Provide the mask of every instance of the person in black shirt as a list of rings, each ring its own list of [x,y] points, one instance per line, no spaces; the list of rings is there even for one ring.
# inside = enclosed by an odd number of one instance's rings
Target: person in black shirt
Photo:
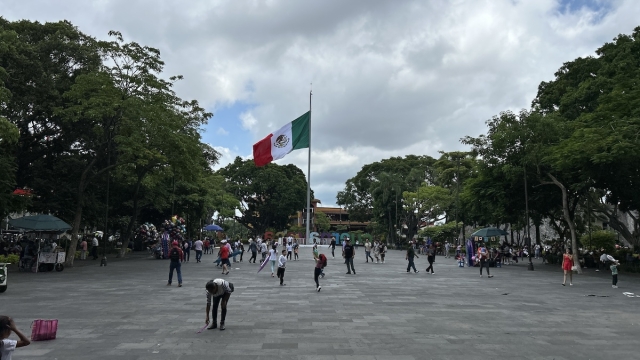
[[[406,259],[407,261],[408,259],[407,273],[409,273],[411,268],[415,271],[413,272],[418,273],[414,263],[414,257],[417,258],[419,257],[415,254],[415,251],[411,245],[409,245],[407,250]]]
[[[356,274],[356,272],[353,264],[353,260],[355,255],[355,251],[353,247],[350,243],[350,239],[346,238],[346,243],[343,250],[343,256],[345,259],[345,263],[347,267],[348,272],[345,274],[352,274],[350,273]]]
[[[331,250],[332,254],[332,258],[335,258],[335,253],[334,255],[336,244],[335,236],[334,238],[332,235],[331,240],[329,247],[333,250]]]
[[[257,252],[257,246],[256,242],[255,242],[250,239],[249,250],[251,251],[252,255],[250,259],[249,258],[249,262],[250,264],[252,259],[254,264],[256,262]]]

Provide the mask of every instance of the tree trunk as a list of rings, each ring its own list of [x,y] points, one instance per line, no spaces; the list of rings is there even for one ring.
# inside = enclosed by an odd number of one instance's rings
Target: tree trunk
[[[535,224],[536,238],[536,244],[540,245],[541,243],[540,228],[540,224],[538,223]]]
[[[603,204],[599,209],[607,218],[611,227],[612,228],[620,233],[625,240],[631,245],[635,245],[637,241],[635,237],[625,224],[621,221],[619,219],[617,215],[617,211],[610,211],[607,205]],[[629,214],[634,221],[634,225],[637,225],[637,220],[633,215]]]
[[[72,228],[71,241],[68,249],[66,255],[65,266],[72,267],[75,255],[78,242],[77,238],[80,224],[82,216],[83,206],[82,202],[83,200],[83,193],[79,193],[76,206],[76,211],[74,217]]]
[[[579,253],[577,245],[577,239],[575,227],[573,220],[570,215],[567,191],[565,186],[557,179],[553,175],[549,174],[548,175],[557,186],[561,189],[562,193],[563,212],[564,218],[566,222],[569,227],[571,236],[571,246],[573,251],[574,261],[575,266],[576,264],[578,274],[582,274],[582,271],[579,260]]]
[[[84,199],[84,192],[86,187],[87,179],[89,172],[96,162],[97,160],[95,157],[87,166],[84,170],[81,176],[80,181],[78,188],[76,210],[72,227],[71,242],[67,251],[66,255],[65,266],[72,267],[78,242],[77,236],[82,218],[83,205]]]
[[[122,241],[122,245],[117,257],[120,258],[124,257],[129,244],[133,228],[137,220],[139,213],[139,209],[138,205],[139,201],[139,192],[141,185],[141,183],[145,176],[147,172],[145,170],[143,173],[138,175],[138,177],[135,188],[133,196],[133,213],[128,225],[124,234],[124,240]]]

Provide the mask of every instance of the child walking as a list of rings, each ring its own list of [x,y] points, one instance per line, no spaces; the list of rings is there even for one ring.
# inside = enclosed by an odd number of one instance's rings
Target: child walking
[[[0,359],[6,359],[11,360],[13,351],[18,348],[30,345],[30,340],[19,330],[17,328],[12,318],[5,316],[0,316]],[[19,341],[8,339],[12,332],[13,332],[19,337]]]
[[[289,254],[288,250],[284,249],[283,249],[278,261],[277,277],[280,279],[280,286],[284,286],[287,285],[283,283],[284,279],[285,268],[286,268],[287,257]]]
[[[617,284],[618,280],[618,273],[617,266],[619,265],[619,261],[615,260],[610,267],[612,275],[612,288],[618,288]]]

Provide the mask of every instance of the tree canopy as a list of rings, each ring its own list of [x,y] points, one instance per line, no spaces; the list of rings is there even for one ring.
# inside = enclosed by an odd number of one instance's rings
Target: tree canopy
[[[121,232],[123,254],[141,213],[149,220],[157,223],[177,212],[186,218],[192,235],[215,210],[214,194],[224,191],[221,182],[216,183],[211,166],[217,162],[219,154],[210,146],[201,142],[200,129],[212,116],[194,100],[183,100],[173,90],[174,83],[183,77],[165,75],[159,49],[125,41],[120,32],[110,31],[111,41],[99,41],[81,32],[69,22],[44,23],[26,21],[10,22],[0,17],[0,126],[3,134],[0,140],[0,161],[7,163],[0,182],[0,198],[17,199],[11,194],[14,186],[29,189],[30,201],[2,201],[2,213],[23,210],[53,213],[73,225],[72,240],[68,250],[73,255],[81,228],[104,228],[107,217],[107,233]],[[67,262],[72,265],[74,256],[68,255]]]
[[[303,171],[294,165],[280,165],[273,163],[268,164],[262,167],[256,167],[252,160],[243,160],[238,156],[234,162],[216,172],[225,178],[225,190],[237,198],[240,202],[240,211],[242,216],[236,217],[237,221],[250,229],[254,235],[262,235],[269,229],[281,230],[289,228],[290,217],[306,207],[306,199],[307,183]]]

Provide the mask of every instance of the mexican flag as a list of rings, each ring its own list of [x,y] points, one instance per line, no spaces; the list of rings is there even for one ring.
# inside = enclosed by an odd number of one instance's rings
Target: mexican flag
[[[308,148],[310,145],[310,111],[279,129],[253,145],[253,155],[255,166],[263,166],[275,160],[280,159],[292,151],[297,149]]]

